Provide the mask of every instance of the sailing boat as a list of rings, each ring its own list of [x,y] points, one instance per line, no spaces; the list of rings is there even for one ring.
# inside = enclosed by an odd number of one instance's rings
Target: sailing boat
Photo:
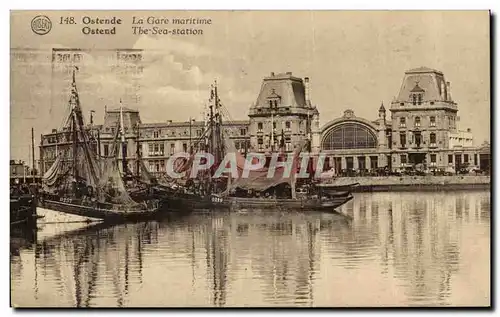
[[[89,134],[85,127],[75,77],[74,70],[69,102],[70,112],[64,123],[64,128],[71,135],[72,151],[67,156],[71,159],[67,160],[59,152],[55,161],[48,171],[43,175],[40,196],[40,206],[57,211],[82,216],[118,222],[132,220],[142,220],[156,215],[160,208],[159,200],[150,199],[137,202],[132,199],[127,191],[116,160],[117,146],[113,147],[112,157],[105,158],[97,157],[89,143]]]
[[[165,191],[170,208],[209,209],[228,209],[235,210],[259,208],[264,209],[274,209],[310,211],[331,211],[353,199],[350,186],[341,191],[326,193],[319,187],[310,182],[296,189],[297,181],[296,176],[299,170],[299,158],[301,151],[310,148],[310,143],[305,143],[298,147],[293,155],[293,161],[290,172],[286,174],[286,168],[282,166],[275,168],[274,177],[268,178],[269,165],[252,171],[245,177],[241,177],[244,169],[246,158],[236,150],[234,143],[222,128],[222,115],[225,110],[221,105],[216,82],[211,91],[210,106],[207,128],[202,137],[204,146],[201,152],[210,152],[215,159],[211,169],[201,172],[196,182],[192,181],[186,181],[174,191]],[[223,177],[213,177],[215,172],[224,161],[223,159],[226,153],[233,153],[236,157],[238,177],[233,180],[233,175],[228,174]],[[185,161],[175,172],[184,172],[189,175],[194,159],[194,152],[190,159]],[[280,149],[284,149],[284,143]]]

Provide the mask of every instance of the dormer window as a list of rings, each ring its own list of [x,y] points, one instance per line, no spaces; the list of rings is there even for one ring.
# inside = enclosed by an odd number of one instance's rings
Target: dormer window
[[[281,95],[280,97],[277,93],[276,95],[275,89],[272,89],[270,94],[267,99],[268,99],[269,107],[272,109],[277,109],[279,106],[281,102]]]
[[[418,80],[415,84],[414,88],[410,91],[410,101],[411,101],[413,105],[422,105],[423,99],[423,95],[425,91],[426,90],[422,89],[419,85],[419,83]]]

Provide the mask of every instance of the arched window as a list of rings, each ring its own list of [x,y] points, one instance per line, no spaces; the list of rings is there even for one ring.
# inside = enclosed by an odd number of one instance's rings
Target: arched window
[[[364,125],[357,123],[344,123],[328,131],[322,143],[322,150],[348,149],[369,148],[375,148],[377,143],[376,136]]]
[[[421,121],[420,117],[415,117],[415,127],[420,127]]]

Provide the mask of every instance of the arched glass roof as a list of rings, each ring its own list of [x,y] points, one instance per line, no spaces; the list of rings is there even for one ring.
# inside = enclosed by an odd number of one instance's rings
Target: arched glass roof
[[[367,127],[359,123],[351,122],[341,124],[329,130],[323,140],[321,146],[323,150],[351,149],[374,148],[377,146],[377,139],[374,133]]]

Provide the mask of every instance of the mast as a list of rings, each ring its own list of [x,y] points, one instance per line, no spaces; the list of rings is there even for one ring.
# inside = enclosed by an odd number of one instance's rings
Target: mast
[[[32,183],[36,182],[35,181],[35,163],[34,146],[34,129],[32,126],[31,133],[31,138],[32,144],[31,142],[32,166]]]
[[[271,152],[274,152],[274,114],[272,109],[271,112]]]
[[[101,150],[100,135],[100,131],[98,128],[97,133],[97,141],[98,153],[100,159],[101,156]]]
[[[126,175],[127,167],[127,154],[125,134],[124,130],[123,115],[123,107],[121,99],[120,100],[120,129],[121,139],[122,159],[122,166],[123,174]]]
[[[209,125],[210,129],[209,144],[209,151],[212,155],[213,154],[214,140],[215,135],[214,132],[214,114],[212,100],[210,101],[209,110]],[[211,95],[211,99],[216,98],[213,86],[212,85]]]
[[[140,177],[140,162],[141,158],[140,151],[140,145],[139,141],[140,135],[139,126],[137,123],[136,136],[136,176],[139,177]]]
[[[73,69],[72,78],[72,82],[70,102],[71,108],[71,129],[72,133],[73,163],[73,176],[76,183],[78,177],[77,158],[77,150],[78,136],[77,131],[76,112],[75,114],[77,104],[76,103],[76,90],[75,69]]]

